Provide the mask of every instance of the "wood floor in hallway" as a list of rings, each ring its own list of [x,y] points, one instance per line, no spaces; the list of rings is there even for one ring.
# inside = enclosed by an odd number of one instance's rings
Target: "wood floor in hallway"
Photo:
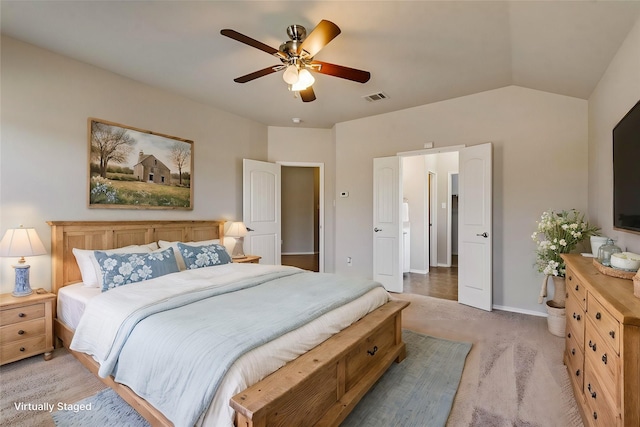
[[[404,274],[403,281],[403,289],[404,293],[409,293],[456,301],[458,300],[458,276],[457,259],[454,257],[452,261],[452,267],[431,267],[428,274],[408,273]],[[305,254],[301,255],[281,255],[281,264],[298,267],[307,270],[317,272],[319,263],[318,254]]]

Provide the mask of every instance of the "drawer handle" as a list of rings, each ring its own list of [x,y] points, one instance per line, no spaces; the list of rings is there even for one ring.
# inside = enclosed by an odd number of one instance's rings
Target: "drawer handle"
[[[615,331],[611,330],[609,333],[609,334],[613,340],[614,338],[615,340]]]
[[[374,346],[372,350],[367,350],[367,353],[371,356],[376,355],[374,354],[378,351],[378,347],[376,346]]]
[[[600,318],[602,317],[600,312],[597,312],[595,316],[596,319],[598,320],[602,319]]]
[[[602,361],[606,366],[607,362],[607,354],[605,354],[607,353],[603,354],[602,359]]]
[[[26,316],[26,314],[24,313],[20,313],[19,312],[18,317],[22,317],[21,318]]]
[[[27,350],[23,347],[19,347],[21,348],[19,349],[22,353],[23,352]]]
[[[580,376],[580,369],[577,370],[575,375],[578,376]]]
[[[18,335],[22,335],[26,332],[24,330],[20,330],[16,333],[18,333]]]
[[[594,420],[597,420],[597,411],[596,413],[594,410],[593,415]]]
[[[590,339],[588,346],[595,352],[596,350],[596,343],[592,343],[592,342]]]
[[[569,332],[567,336],[569,337],[567,338],[571,338],[571,333]]]
[[[574,311],[573,316],[573,318],[577,320],[578,322],[581,318],[581,317],[578,313],[577,315]]]
[[[575,288],[576,291],[579,291],[579,285],[576,285]]]
[[[591,397],[595,399],[596,397],[596,392],[591,390],[591,384],[588,384],[588,391],[590,392],[591,396]]]
[[[572,349],[571,352],[572,355],[575,355],[575,349]]]

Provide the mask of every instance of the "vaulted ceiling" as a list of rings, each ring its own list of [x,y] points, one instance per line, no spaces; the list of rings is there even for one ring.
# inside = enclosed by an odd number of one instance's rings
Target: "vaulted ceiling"
[[[640,1],[253,1],[1,1],[1,33],[139,81],[272,126],[295,126],[329,128],[336,123],[514,85],[585,99],[589,97],[619,47],[640,15]],[[304,103],[289,92],[280,71],[244,84],[234,83],[233,78],[280,63],[274,56],[220,35],[220,29],[230,28],[275,48],[288,39],[286,28],[292,24],[304,25],[309,33],[321,19],[331,20],[343,31],[316,55],[317,60],[370,71],[372,79],[363,84],[317,73],[314,87],[317,101]],[[369,103],[363,97],[382,91],[389,99]],[[293,124],[292,118],[300,118],[300,124]]]

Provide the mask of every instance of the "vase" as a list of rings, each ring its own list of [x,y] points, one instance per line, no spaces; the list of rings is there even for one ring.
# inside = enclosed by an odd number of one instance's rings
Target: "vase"
[[[565,336],[566,323],[565,310],[564,304],[562,307],[558,307],[554,301],[546,301],[548,315],[547,318],[548,328],[549,332],[556,336],[561,337]]]
[[[553,280],[554,288],[554,295],[552,301],[555,307],[559,307],[563,308],[565,307],[566,293],[566,282],[564,277],[558,276],[551,276]]]

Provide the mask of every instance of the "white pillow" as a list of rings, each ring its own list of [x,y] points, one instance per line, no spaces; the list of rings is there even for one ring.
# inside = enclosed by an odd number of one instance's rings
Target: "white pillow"
[[[214,244],[220,244],[220,239],[214,239],[210,240],[202,241],[193,242],[195,241],[187,242],[173,241],[169,241],[159,240],[158,243],[161,249],[165,249],[169,247],[173,248],[177,263],[180,271],[186,270],[186,265],[184,260],[177,245],[179,243],[181,243],[192,246],[206,246]]]
[[[98,264],[94,254],[94,250],[89,250],[74,248],[72,250],[80,270],[84,287],[102,287],[102,275]],[[157,243],[154,242],[146,245],[132,245],[120,248],[107,250],[108,253],[148,253],[155,249],[159,249]]]

